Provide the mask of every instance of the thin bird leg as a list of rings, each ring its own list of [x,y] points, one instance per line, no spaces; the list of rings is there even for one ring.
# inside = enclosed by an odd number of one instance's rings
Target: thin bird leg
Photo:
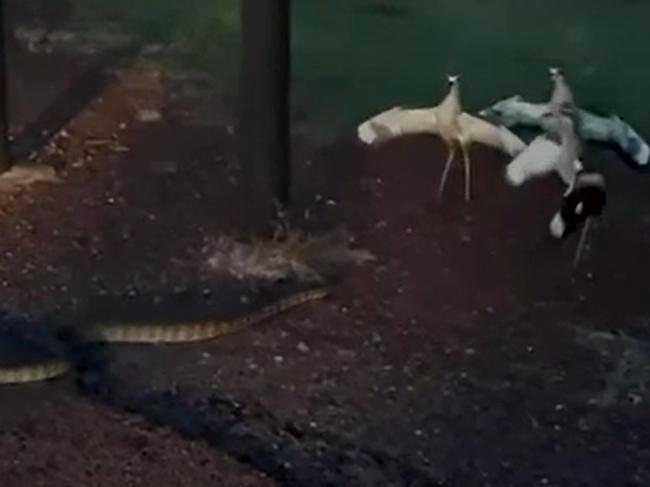
[[[582,254],[583,249],[585,245],[587,235],[591,224],[592,218],[588,217],[585,221],[580,236],[578,244],[573,261],[573,265],[574,269],[577,268]]]
[[[456,150],[455,146],[451,143],[447,143],[449,154],[448,158],[445,165],[439,186],[438,195],[439,199],[442,199],[443,194],[446,181],[451,165],[455,156]]]
[[[465,198],[466,202],[469,202],[471,198],[471,161],[469,155],[468,149],[466,144],[463,140],[461,143],[461,148],[463,155],[465,170]]]

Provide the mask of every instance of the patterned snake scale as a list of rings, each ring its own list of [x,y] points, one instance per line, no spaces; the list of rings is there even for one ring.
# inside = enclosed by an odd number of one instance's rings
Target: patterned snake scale
[[[83,340],[89,343],[129,343],[133,344],[180,343],[211,339],[234,333],[303,304],[326,297],[328,293],[325,289],[316,289],[295,294],[265,307],[258,311],[232,320],[214,320],[199,322],[184,322],[168,324],[99,323],[93,325],[84,333]],[[48,361],[4,367],[0,365],[0,384],[10,384],[43,381],[59,377],[71,369],[72,364],[63,358],[55,358]]]

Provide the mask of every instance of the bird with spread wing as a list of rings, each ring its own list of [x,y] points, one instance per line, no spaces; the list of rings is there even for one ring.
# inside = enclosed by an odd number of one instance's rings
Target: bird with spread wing
[[[439,197],[442,197],[448,173],[459,146],[463,156],[465,175],[465,201],[471,200],[471,161],[468,148],[475,143],[486,145],[506,153],[513,157],[522,152],[527,146],[519,137],[503,126],[497,125],[463,111],[460,93],[460,76],[448,76],[449,91],[443,100],[436,106],[429,108],[407,108],[397,106],[376,115],[360,124],[357,131],[359,139],[366,144],[372,145],[394,138],[411,134],[432,134],[442,138],[448,149],[448,157],[444,167],[438,190]]]
[[[481,116],[511,128],[518,126],[541,128],[541,118],[549,109],[551,105],[563,97],[569,104],[574,106],[579,136],[586,141],[593,141],[616,146],[638,166],[647,166],[650,162],[650,145],[627,123],[617,115],[603,116],[575,106],[575,102],[570,88],[562,71],[558,68],[550,68],[551,79],[554,86],[553,93],[547,103],[535,103],[525,100],[521,95],[516,95],[500,100],[479,112]]]

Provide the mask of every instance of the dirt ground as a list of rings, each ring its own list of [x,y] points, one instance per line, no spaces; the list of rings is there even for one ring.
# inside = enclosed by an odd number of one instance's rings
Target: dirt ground
[[[0,475],[3,485],[156,485],[427,486],[650,486],[649,310],[645,283],[650,267],[650,195],[645,174],[629,169],[614,152],[590,147],[589,160],[606,175],[610,193],[606,214],[594,231],[579,271],[570,269],[576,238],[558,244],[547,236],[547,224],[558,203],[562,187],[549,178],[517,191],[504,185],[504,157],[489,150],[473,148],[475,197],[469,205],[462,202],[460,170],[453,171],[443,204],[434,198],[445,150],[437,139],[410,136],[370,150],[356,144],[352,129],[329,147],[316,147],[303,137],[294,139],[295,201],[307,229],[323,229],[343,224],[378,261],[346,270],[332,285],[332,295],[241,333],[217,341],[172,347],[115,346],[99,352],[92,365],[53,382],[0,388]],[[152,320],[210,315],[234,316],[290,291],[276,286],[256,289],[212,274],[206,265],[212,241],[238,228],[244,199],[226,116],[205,108],[219,106],[207,79],[164,71],[150,55],[112,71],[113,82],[65,127],[43,159],[61,167],[62,181],[0,195],[0,277],[4,336],[23,334],[37,341],[57,323],[85,323],[98,318]],[[57,95],[44,96],[51,72],[42,72],[29,91],[14,93],[23,119],[36,116]],[[15,340],[1,342],[2,364],[46,353]],[[12,54],[18,76],[52,54],[32,53],[15,44]],[[89,61],[88,57],[73,55],[56,72],[65,87]],[[139,121],[144,113],[161,113],[159,121]]]

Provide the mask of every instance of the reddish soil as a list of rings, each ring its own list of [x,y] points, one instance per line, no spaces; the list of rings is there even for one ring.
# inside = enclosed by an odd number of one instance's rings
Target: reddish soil
[[[275,483],[264,476],[238,464],[227,456],[215,451],[202,442],[187,442],[167,428],[155,428],[139,417],[124,413],[118,413],[68,394],[58,388],[46,388],[20,392],[22,407],[3,407],[0,411],[3,426],[0,432],[0,444],[4,453],[0,461],[3,486],[10,487],[34,486],[65,487],[74,485],[149,486],[221,485],[235,487],[272,487]]]
[[[0,477],[15,485],[88,482],[98,486],[124,485],[127,470],[132,485],[214,485],[214,474],[226,485],[265,485],[256,472],[264,473],[279,485],[314,486],[448,485],[453,486],[644,486],[650,484],[648,391],[649,313],[645,284],[650,266],[650,202],[646,175],[628,169],[613,152],[594,148],[589,158],[606,175],[611,194],[605,216],[593,233],[580,270],[570,269],[575,239],[559,243],[547,236],[547,224],[559,201],[562,187],[550,178],[517,190],[507,187],[502,176],[505,158],[489,150],[474,148],[474,202],[462,202],[460,171],[452,172],[443,204],[436,202],[435,191],[444,155],[442,144],[427,137],[409,137],[372,149],[358,146],[351,131],[326,148],[315,148],[306,140],[295,140],[296,208],[309,209],[308,228],[317,229],[343,224],[352,231],[360,245],[377,255],[377,263],[348,269],[333,284],[333,295],[240,334],[212,342],[174,347],[119,346],[79,353],[77,374],[45,384],[1,388]],[[187,97],[189,83],[155,75],[155,64],[140,60],[67,127],[70,137],[61,142],[68,165],[61,184],[35,186],[16,195],[1,195],[0,280],[7,328],[37,335],[61,323],[84,323],[99,316],[146,320],[203,315],[235,316],[247,308],[236,298],[243,293],[253,296],[252,308],[290,290],[274,288],[257,290],[210,274],[205,265],[210,241],[238,227],[243,199],[227,129],[190,116],[200,99]],[[137,109],[161,109],[162,122],[137,122]],[[89,137],[113,142],[84,147]]]

